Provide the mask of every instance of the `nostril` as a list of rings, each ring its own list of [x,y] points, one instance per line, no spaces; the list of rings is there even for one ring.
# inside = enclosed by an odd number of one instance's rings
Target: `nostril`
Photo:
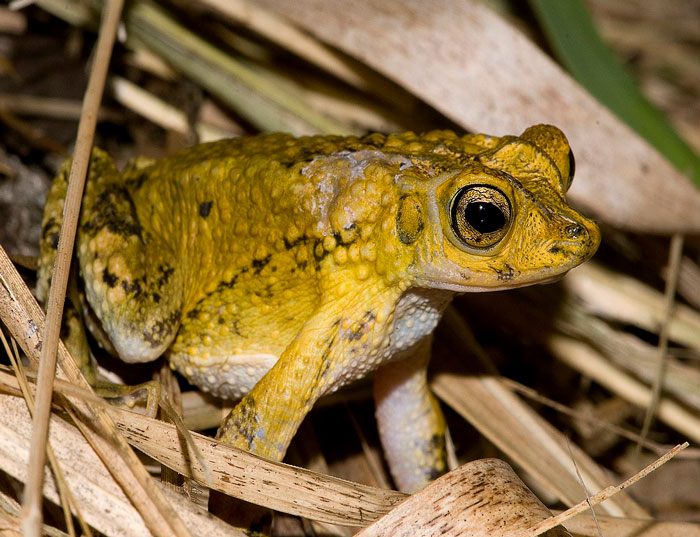
[[[578,238],[585,233],[585,229],[583,225],[577,224],[566,226],[565,231],[568,236],[573,239],[577,239]]]

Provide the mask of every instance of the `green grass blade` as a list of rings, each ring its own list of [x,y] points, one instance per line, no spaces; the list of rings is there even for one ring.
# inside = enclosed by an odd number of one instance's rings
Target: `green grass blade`
[[[655,108],[642,94],[635,80],[601,39],[594,26],[591,18],[581,0],[530,0],[530,4],[555,54],[572,75],[592,94],[669,159],[679,170],[687,175],[700,187],[700,158],[680,137],[664,115]]]

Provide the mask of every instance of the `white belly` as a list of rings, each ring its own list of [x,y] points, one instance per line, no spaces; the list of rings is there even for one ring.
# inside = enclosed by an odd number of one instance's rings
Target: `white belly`
[[[445,290],[416,288],[408,290],[400,299],[396,308],[394,326],[391,338],[392,359],[401,358],[419,342],[432,333],[440,319],[444,310],[454,296],[454,292]]]
[[[328,392],[333,391],[370,373],[382,364],[408,356],[419,342],[433,332],[445,308],[455,293],[450,291],[418,288],[411,289],[402,295],[395,308],[393,326],[388,345],[383,345],[379,348],[371,344],[345,349],[349,354],[343,368],[337,372],[335,381],[328,385]],[[249,392],[252,388],[276,362],[279,357],[275,354],[258,352],[222,355],[211,351],[205,356],[197,356],[196,364],[187,353],[170,353],[169,358],[171,365],[190,381],[204,391],[225,399],[239,399]]]

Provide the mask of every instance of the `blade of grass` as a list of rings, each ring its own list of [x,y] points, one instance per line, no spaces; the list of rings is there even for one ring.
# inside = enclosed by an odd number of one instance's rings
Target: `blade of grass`
[[[30,455],[27,481],[24,490],[22,525],[24,534],[28,537],[40,537],[43,519],[41,505],[49,422],[61,322],[70,265],[83,190],[97,118],[97,111],[100,105],[115,38],[123,7],[123,0],[113,0],[108,3],[102,22],[101,29],[95,49],[95,56],[85,94],[77,136],[75,158],[71,167],[64,211],[64,222],[60,232],[56,261],[47,304],[45,340],[41,350],[32,433],[32,451]]]
[[[121,104],[156,124],[184,135],[188,133],[190,128],[185,113],[133,83],[125,78],[115,76],[110,79],[110,87],[113,97]],[[197,121],[194,127],[201,142],[206,142],[234,136],[234,133]]]
[[[156,534],[149,531],[137,509],[114,480],[106,463],[100,459],[78,430],[73,425],[54,414],[51,419],[50,441],[62,465],[68,483],[74,493],[86,522],[100,534],[109,537],[151,537]],[[22,482],[26,476],[26,465],[29,449],[30,428],[29,417],[24,402],[19,398],[0,395],[0,465],[4,473]],[[182,495],[173,493],[162,487],[156,487],[173,506],[177,513],[194,535],[213,537],[244,537],[243,533],[235,530],[219,519],[209,516],[199,507]],[[48,502],[57,503],[58,498],[55,480],[48,479],[44,487],[44,497]],[[17,384],[13,377],[5,374],[0,382]],[[0,525],[4,517],[0,506]],[[0,532],[3,536],[11,534]]]
[[[682,450],[687,448],[689,444],[685,442],[674,447],[665,454],[642,469],[633,476],[616,486],[609,486],[583,501],[561,513],[534,526],[528,530],[519,534],[518,537],[536,537],[542,535],[543,532],[564,523],[570,518],[585,511],[598,504],[605,501],[621,491],[631,486],[651,473],[667,462]]]
[[[566,438],[531,408],[514,395],[494,372],[495,368],[489,358],[474,337],[465,321],[451,306],[445,313],[442,326],[445,330],[439,335],[438,341],[447,343],[450,349],[468,349],[469,356],[475,356],[479,360],[456,360],[457,354],[447,353],[442,358],[440,369],[434,372],[431,382],[431,387],[437,397],[464,417],[495,445],[532,476],[544,487],[567,505],[574,505],[583,498],[566,445]],[[602,489],[610,482],[603,469],[579,448],[573,444],[572,448],[587,483],[592,487]],[[628,496],[619,496],[603,507],[607,513],[616,516],[632,516],[640,518],[649,518],[644,509]]]
[[[107,461],[111,473],[137,509],[153,535],[163,537],[187,537],[189,533],[171,504],[167,501],[136,455],[116,429],[114,423],[100,406],[89,403],[81,397],[70,396],[64,399],[61,395],[63,404],[82,433],[103,461]],[[33,367],[38,367],[39,351],[44,345],[44,315],[20,276],[0,245],[0,318],[10,333],[18,342],[32,363]],[[90,390],[89,386],[63,345],[59,341],[58,356],[61,378],[69,380],[83,389]]]
[[[234,20],[259,33],[285,49],[292,52],[350,84],[359,88],[367,87],[368,80],[366,72],[358,73],[362,64],[352,65],[338,53],[327,47],[273,13],[258,6],[255,2],[248,0],[199,0],[199,3],[213,10],[226,18]]]
[[[356,134],[361,131],[320,113],[308,104],[299,88],[294,83],[259,66],[254,68],[228,54],[177,22],[167,11],[151,3],[133,1],[128,4],[123,18],[126,30],[126,46],[134,50],[145,49],[159,57],[209,92],[260,130],[289,132],[298,135],[323,133],[328,134]],[[80,2],[56,0],[36,0],[39,7],[77,26],[90,26],[94,23],[92,15],[80,10],[78,17],[65,8],[65,4],[78,6]],[[94,0],[89,5],[102,10],[105,0]]]
[[[81,528],[87,537],[93,537],[92,532],[84,521],[71,490],[68,486],[62,469],[50,443],[46,446],[47,456],[54,475],[57,487],[60,492],[60,499],[67,531],[71,537],[75,537],[76,535],[71,511],[71,507],[76,510],[77,517],[81,524]],[[34,409],[34,397],[29,388],[29,385],[17,346],[13,340],[13,350],[10,350],[9,344],[2,331],[0,331],[0,339],[6,352],[16,376],[30,415],[33,415]]]
[[[621,370],[587,344],[565,336],[553,335],[548,338],[547,344],[549,349],[556,358],[607,389],[633,404],[645,408],[651,403],[652,393],[650,388],[637,380],[631,375]],[[673,428],[683,435],[695,442],[700,441],[700,419],[696,414],[669,398],[661,398],[658,404],[656,416],[659,420]]]
[[[682,258],[683,236],[675,233],[672,238],[669,256],[669,275],[666,282],[666,287],[664,295],[664,311],[663,320],[659,332],[659,340],[657,348],[657,365],[652,388],[652,395],[650,403],[646,409],[642,429],[640,434],[643,439],[647,438],[648,434],[656,413],[665,385],[666,371],[668,367],[668,353],[669,333],[671,318],[674,309],[680,262]],[[641,451],[641,442],[638,442],[636,451],[638,455]]]
[[[280,77],[274,77],[270,72],[265,77],[207,42],[178,23],[163,10],[154,5],[141,2],[133,2],[125,13],[126,28],[131,37],[162,57],[179,70],[197,82],[249,120],[265,130],[280,130],[300,134],[324,133],[347,134],[351,131],[348,127],[318,113],[304,102],[291,84]]]
[[[700,158],[680,137],[664,115],[643,96],[635,80],[601,39],[586,8],[580,0],[530,0],[530,4],[555,54],[572,75],[601,102],[666,156],[679,170],[687,175],[700,187]]]

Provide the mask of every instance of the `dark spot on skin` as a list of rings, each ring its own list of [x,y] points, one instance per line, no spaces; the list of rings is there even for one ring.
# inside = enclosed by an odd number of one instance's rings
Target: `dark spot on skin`
[[[361,325],[357,330],[352,330],[348,332],[346,338],[344,338],[348,341],[355,341],[361,338],[365,331],[366,326],[365,325]]]
[[[550,253],[553,255],[557,255],[561,253],[562,251],[562,249],[558,246],[554,245],[549,248],[548,251]]]
[[[314,239],[312,245],[312,251],[314,256],[316,267],[320,262],[329,252],[325,251],[323,248],[321,239]],[[284,243],[286,250],[291,250],[296,247],[301,245],[310,243],[312,239],[305,236],[301,236],[293,241],[290,241],[285,238]],[[301,261],[296,263],[296,268],[302,271],[306,269],[308,265],[308,261]],[[296,272],[295,268],[290,269],[291,275]],[[338,242],[340,237],[335,237]],[[318,252],[322,250],[321,255]]]
[[[260,273],[271,260],[271,254],[269,254],[262,259],[258,260],[253,260],[252,265],[254,275],[259,275]]]
[[[65,341],[64,342],[70,339],[71,332],[69,323],[65,322],[64,321],[61,325],[60,334],[60,338]]]
[[[152,347],[158,347],[172,335],[179,323],[181,316],[181,309],[178,308],[167,317],[154,323],[149,329],[143,331],[143,339]]]
[[[240,328],[240,323],[238,319],[234,319],[233,321],[228,320],[230,330],[236,335],[240,337],[245,337],[245,338],[249,337],[248,335],[244,335]]]
[[[142,285],[138,278],[131,282],[124,280],[120,283],[123,289],[127,294],[133,294],[134,298],[139,296],[142,291]]]
[[[440,470],[434,467],[430,467],[426,473],[427,481],[432,481],[436,479],[445,473],[444,470]]]
[[[311,162],[309,161],[311,160],[303,161],[298,161],[294,159],[286,159],[282,160],[278,160],[278,164],[288,169],[292,168],[293,167],[298,164],[305,165]]]
[[[56,250],[58,245],[59,235],[60,226],[59,226],[55,217],[50,217],[47,221],[43,226],[41,232],[41,236],[45,238],[46,241],[52,249]]]
[[[239,320],[231,317],[218,316],[216,322],[220,325],[228,325],[232,332],[240,337],[244,337],[240,329],[240,324]],[[186,313],[185,317],[190,320],[196,320],[199,315],[203,310],[200,305],[212,295],[216,293],[216,290],[199,301],[195,308]]]
[[[357,223],[355,222],[351,222],[347,224],[342,228],[344,233],[335,233],[334,237],[339,244],[346,246],[351,244],[358,238]],[[342,239],[343,235],[345,236],[345,240]]]
[[[327,376],[328,372],[330,371],[331,361],[326,358],[330,352],[330,349],[335,338],[334,337],[330,344],[329,349],[327,354],[324,354],[324,360],[322,369],[318,371],[316,384],[321,384],[323,379]]]
[[[199,206],[199,215],[203,218],[207,218],[209,215],[211,211],[214,202],[212,201],[205,201],[207,202],[202,202]]]
[[[316,157],[321,156],[317,154],[314,154],[307,157],[284,164],[288,169],[295,167],[299,169],[299,170],[303,170],[304,168],[312,163]]]
[[[231,289],[235,286],[240,276],[246,273],[250,270],[250,267],[244,267],[236,274],[229,280],[225,281],[221,281],[217,286],[217,290],[227,288]]]
[[[497,279],[500,281],[508,281],[512,280],[515,276],[515,272],[513,268],[509,265],[505,263],[505,268],[502,270],[497,270]]]
[[[324,350],[322,354],[322,360],[323,366],[317,373],[313,382],[313,386],[318,386],[322,380],[328,373],[330,369],[331,361],[328,359],[333,348],[338,334],[338,328],[342,319],[337,319],[332,325],[333,330],[331,335],[324,341]]]
[[[132,177],[129,182],[129,185],[132,190],[136,190],[140,188],[143,184],[150,176],[149,171],[144,171],[144,172]]]
[[[247,444],[247,448],[251,449],[258,428],[256,412],[256,403],[254,398],[249,394],[242,399],[232,412],[230,416],[218,431],[217,435],[217,439],[228,439],[232,440],[239,436],[243,437]]]
[[[161,264],[157,269],[161,274],[155,285],[159,288],[164,287],[168,282],[171,276],[174,272],[174,268],[171,267],[165,264]]]
[[[157,293],[153,293],[152,298],[152,299],[155,304],[159,304],[161,299],[161,296]]]
[[[443,454],[445,453],[445,437],[441,434],[433,434],[429,440],[423,452],[432,454],[436,453]],[[432,481],[445,473],[446,469],[444,462],[444,457],[440,457],[437,466],[428,466],[423,469],[428,480]]]
[[[346,341],[355,341],[360,339],[363,335],[367,333],[376,319],[376,315],[371,311],[366,311],[361,320],[357,329],[353,330],[346,331],[344,334]]]
[[[257,289],[253,291],[253,294],[257,297],[261,299],[267,300],[271,298],[272,298],[273,294],[269,285],[265,288],[263,289]]]
[[[322,239],[318,239],[314,241],[313,248],[313,253],[317,266],[327,255],[331,253],[323,248],[323,243]]]
[[[325,360],[329,355],[334,342],[335,342],[336,337],[341,321],[340,317],[333,322],[331,326],[332,330],[332,335],[326,339],[324,353],[323,351],[322,358]]]
[[[217,287],[217,291],[223,289],[227,288],[230,289],[234,287],[236,285],[239,274],[236,274],[229,280],[222,281],[218,283]]]
[[[337,244],[345,246],[349,245],[353,243],[356,237],[352,237],[344,241],[340,232],[334,232],[333,236]],[[344,230],[348,230],[348,231],[352,230],[357,226],[354,223],[344,228]]]
[[[110,288],[114,288],[117,284],[119,280],[118,276],[115,274],[110,273],[108,269],[106,267],[103,272],[102,277],[103,280]]]
[[[434,451],[440,451],[440,452],[445,450],[445,439],[444,435],[440,434],[433,434],[430,439],[430,449]]]
[[[303,235],[290,242],[287,238],[284,238],[284,243],[286,250],[290,250],[303,243],[307,240],[307,236]]]
[[[141,229],[131,197],[127,190],[123,186],[110,185],[99,194],[95,200],[92,213],[88,221],[81,226],[81,230],[92,236],[96,234],[101,230],[106,228],[112,233],[124,237],[135,235],[141,237]],[[128,212],[124,207],[124,203],[128,204]]]
[[[43,237],[44,236],[56,225],[56,218],[54,217],[50,217],[42,227],[41,233]]]
[[[75,322],[77,327],[82,325],[82,319],[78,310],[76,309],[75,304],[69,297],[66,297],[64,307],[63,321],[61,325],[60,336],[64,341],[70,339],[71,335],[71,326],[72,322]]]

